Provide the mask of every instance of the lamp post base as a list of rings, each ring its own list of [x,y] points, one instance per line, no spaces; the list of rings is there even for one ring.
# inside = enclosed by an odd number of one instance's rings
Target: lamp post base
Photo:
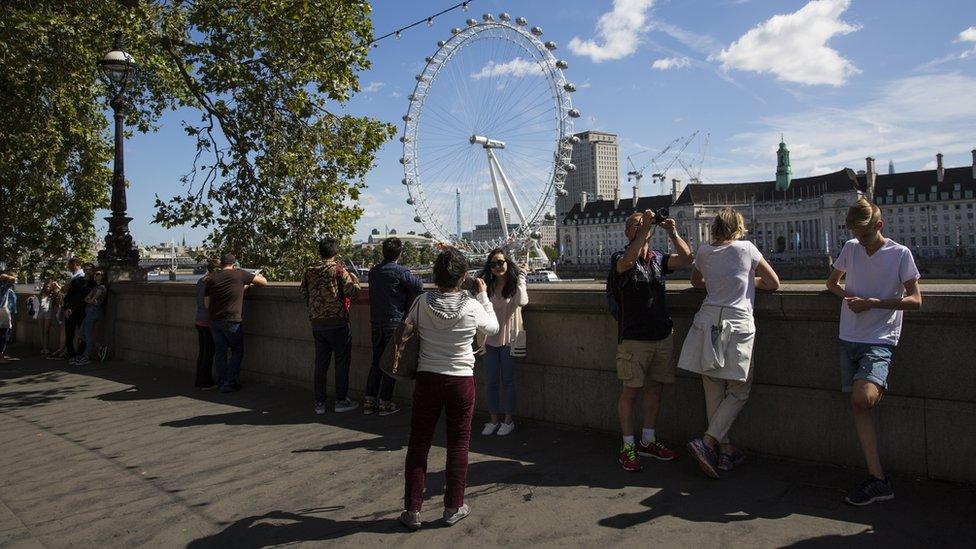
[[[147,270],[137,266],[108,266],[104,267],[106,274],[109,283],[120,282],[147,282]]]

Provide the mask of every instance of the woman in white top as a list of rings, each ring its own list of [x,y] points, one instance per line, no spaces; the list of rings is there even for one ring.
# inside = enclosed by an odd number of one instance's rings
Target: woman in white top
[[[480,278],[486,282],[488,295],[499,324],[499,331],[486,339],[484,348],[485,356],[487,404],[491,419],[483,428],[482,435],[496,434],[502,436],[510,434],[515,428],[513,416],[516,405],[515,356],[524,356],[524,333],[520,309],[528,303],[525,274],[501,248],[490,251]],[[499,393],[500,385],[504,393],[504,421],[499,423]]]
[[[475,279],[475,298],[460,289],[468,271],[468,262],[458,250],[449,248],[437,255],[432,269],[437,290],[422,294],[408,313],[407,319],[416,318],[420,347],[418,370],[415,381],[410,432],[405,468],[405,508],[399,521],[412,530],[421,527],[420,513],[426,479],[427,459],[435,429],[441,413],[445,411],[447,435],[446,484],[444,494],[444,522],[449,526],[468,516],[469,508],[464,502],[471,428],[475,398],[473,371],[475,360],[472,344],[476,334],[494,335],[498,330],[498,323],[483,280]]]
[[[753,243],[740,240],[746,233],[744,217],[733,208],[722,208],[711,224],[711,242],[700,246],[695,257],[691,281],[693,286],[708,292],[683,344],[678,367],[701,374],[705,396],[708,427],[704,434],[688,444],[689,449],[696,458],[704,474],[719,479],[719,470],[730,471],[744,460],[744,456],[729,443],[728,433],[735,419],[748,399],[753,378],[751,363],[755,331],[753,312],[756,288],[773,291],[779,288],[778,276]]]

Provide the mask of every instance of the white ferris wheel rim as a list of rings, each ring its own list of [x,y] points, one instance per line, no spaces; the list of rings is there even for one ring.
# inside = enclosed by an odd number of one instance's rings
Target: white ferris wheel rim
[[[416,85],[410,97],[407,114],[403,118],[403,154],[400,160],[405,170],[402,184],[407,187],[408,195],[407,203],[413,206],[415,214],[414,221],[422,224],[435,241],[456,246],[475,252],[484,252],[497,247],[508,247],[530,238],[538,238],[537,230],[544,220],[555,220],[553,211],[556,194],[563,189],[567,173],[576,168],[570,163],[573,143],[573,119],[579,117],[579,111],[573,109],[570,95],[576,87],[566,80],[562,70],[568,66],[565,61],[556,59],[552,52],[556,47],[554,42],[541,42],[542,29],[535,27],[527,29],[527,21],[521,17],[513,19],[503,12],[497,21],[489,14],[485,14],[482,21],[468,20],[465,28],[454,28],[448,41],[438,41],[438,50],[428,58],[422,72],[416,76]],[[541,197],[532,204],[524,219],[505,237],[479,241],[465,240],[459,234],[454,237],[442,218],[434,213],[425,193],[420,167],[424,159],[418,157],[418,146],[424,107],[430,91],[441,71],[459,51],[481,39],[502,38],[522,47],[529,55],[539,55],[539,63],[552,93],[556,116],[555,141],[552,145],[552,165]]]

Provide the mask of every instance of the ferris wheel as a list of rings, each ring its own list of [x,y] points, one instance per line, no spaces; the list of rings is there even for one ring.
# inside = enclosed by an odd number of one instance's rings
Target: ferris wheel
[[[581,115],[572,105],[570,94],[577,89],[562,74],[569,64],[553,55],[558,46],[552,41],[542,42],[543,29],[529,26],[524,18],[502,13],[496,18],[486,13],[481,20],[467,19],[465,28],[452,28],[450,39],[439,41],[433,55],[426,58],[403,118],[403,182],[416,215],[414,221],[423,225],[436,242],[449,244],[472,253],[484,253],[496,247],[536,250],[541,255],[540,241],[545,224],[553,225],[555,197],[568,194],[563,188],[566,175],[577,168],[570,162],[573,144],[580,140],[572,135],[573,120]]]

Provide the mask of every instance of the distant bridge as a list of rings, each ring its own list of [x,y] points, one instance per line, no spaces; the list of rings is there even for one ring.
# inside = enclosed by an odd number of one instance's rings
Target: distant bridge
[[[171,267],[174,263],[174,258],[170,257],[165,257],[161,258],[141,258],[138,265],[143,268],[150,269],[154,268],[167,269]],[[192,268],[203,263],[192,257],[186,256],[176,256],[175,261],[177,269],[183,269]]]

